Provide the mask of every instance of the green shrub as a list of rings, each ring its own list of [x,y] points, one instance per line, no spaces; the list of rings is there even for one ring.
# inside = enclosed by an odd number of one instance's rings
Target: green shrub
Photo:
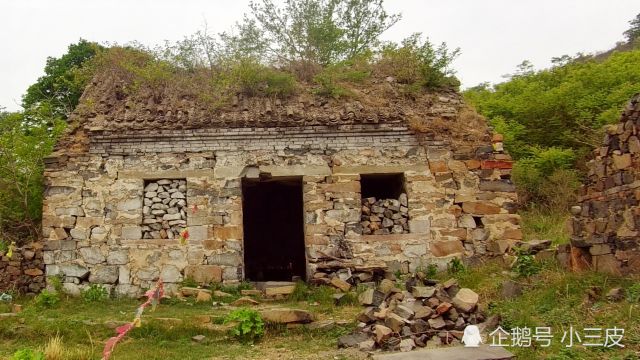
[[[458,258],[452,258],[448,264],[447,265],[447,271],[451,274],[455,274],[462,273],[466,271],[466,269],[462,261]]]
[[[457,87],[461,84],[455,77],[450,65],[460,53],[459,49],[450,50],[444,42],[436,48],[427,40],[422,40],[421,34],[415,34],[405,39],[399,44],[391,43],[383,47],[377,65],[381,73],[394,77],[398,83],[407,85],[410,92],[414,92],[422,88],[432,89],[446,87]]]
[[[520,250],[516,248],[516,260],[513,267],[514,271],[521,277],[528,277],[536,274],[540,272],[541,268],[539,263],[537,263],[534,256],[529,254],[526,254]]]
[[[437,265],[433,264],[429,264],[427,267],[426,273],[427,278],[433,278],[437,275],[438,271],[438,269]]]
[[[51,292],[45,289],[39,294],[35,298],[35,302],[37,306],[45,308],[51,308],[55,306],[59,303],[60,299],[59,294],[54,292]]]
[[[319,96],[335,98],[336,99],[351,96],[351,92],[343,86],[339,84],[339,81],[335,73],[328,71],[323,71],[314,77],[314,81],[318,86],[314,89],[314,93]]]
[[[85,302],[94,302],[101,301],[105,300],[109,298],[109,293],[107,289],[103,286],[99,284],[92,284],[82,291],[82,297]]]
[[[256,310],[245,308],[232,311],[225,319],[225,323],[233,322],[237,323],[230,331],[235,338],[244,343],[253,343],[259,340],[264,334],[264,323],[259,313]]]
[[[29,349],[22,349],[15,352],[12,357],[11,360],[45,360],[45,356],[42,352]]]
[[[355,84],[362,83],[371,76],[371,67],[370,62],[371,58],[371,54],[367,53],[359,56],[347,61],[343,61],[335,64],[324,67],[319,73],[314,76],[313,81],[318,86],[314,89],[314,93],[320,96],[336,98],[347,97],[353,96],[353,92],[348,89],[347,84]]]
[[[228,85],[232,88],[236,88],[238,92],[242,93],[249,96],[259,96],[261,95],[274,96],[282,98],[289,96],[294,92],[296,83],[294,76],[288,73],[271,68],[264,65],[253,59],[241,59],[230,62],[230,70],[228,75],[222,74],[223,77],[228,76],[227,81]]]
[[[294,93],[295,89],[296,83],[294,76],[288,73],[276,70],[270,69],[264,73],[264,81],[266,85],[265,90],[264,89],[265,94],[275,96],[280,98],[284,98],[289,96]]]

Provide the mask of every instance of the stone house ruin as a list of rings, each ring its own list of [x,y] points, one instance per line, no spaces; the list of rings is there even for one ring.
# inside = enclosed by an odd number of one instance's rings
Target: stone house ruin
[[[640,128],[640,94],[636,94],[627,105],[617,125],[609,126],[602,145],[594,151],[594,158],[588,164],[588,177],[582,187],[578,205],[572,208],[573,217],[568,221],[571,234],[571,256],[572,264],[576,269],[592,268],[596,270],[617,274],[640,273],[640,243],[638,239],[640,228],[640,179],[638,171],[640,164],[640,142],[638,133]]]
[[[502,150],[501,136],[491,136],[485,124],[470,116],[459,95],[451,90],[408,98],[394,90],[393,79],[379,80],[357,97],[337,100],[302,93],[285,100],[237,95],[224,107],[209,111],[197,99],[167,91],[161,94],[142,91],[134,96],[123,90],[125,80],[107,72],[97,75],[85,91],[73,118],[74,126],[46,161],[46,187],[43,212],[44,260],[47,276],[60,276],[67,292],[77,293],[88,283],[105,284],[118,294],[135,296],[161,276],[170,292],[188,277],[200,283],[305,279],[327,284],[336,273],[351,281],[367,281],[376,273],[387,271],[407,272],[433,264],[443,269],[453,257],[472,257],[502,253],[522,236],[516,211],[516,193],[510,178],[511,159]]]

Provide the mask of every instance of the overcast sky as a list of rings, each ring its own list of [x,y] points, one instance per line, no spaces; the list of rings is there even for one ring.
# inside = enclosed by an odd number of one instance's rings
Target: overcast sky
[[[386,0],[386,7],[391,12],[401,12],[404,18],[382,37],[387,40],[400,40],[414,32],[422,32],[434,42],[446,41],[450,47],[461,47],[462,53],[454,65],[465,88],[483,82],[500,82],[503,75],[513,72],[517,64],[528,58],[536,68],[548,67],[553,56],[606,50],[622,39],[622,32],[629,27],[628,21],[640,12],[640,0],[631,0]],[[10,110],[18,109],[22,93],[42,74],[47,56],[62,56],[69,44],[83,38],[91,41],[125,43],[134,39],[150,46],[166,40],[177,40],[200,29],[206,21],[211,32],[225,31],[248,10],[248,0],[219,1],[209,0],[0,0],[0,105]]]

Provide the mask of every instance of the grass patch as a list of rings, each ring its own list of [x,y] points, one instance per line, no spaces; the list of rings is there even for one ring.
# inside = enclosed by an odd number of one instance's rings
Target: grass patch
[[[630,288],[635,279],[612,277],[605,274],[593,273],[575,274],[552,267],[546,267],[540,274],[529,279],[521,296],[513,300],[496,299],[491,304],[491,314],[501,314],[503,328],[527,327],[532,328],[543,326],[550,326],[554,337],[550,347],[512,348],[518,357],[524,359],[598,359],[603,357],[613,359],[637,359],[637,353],[640,349],[640,307],[625,300],[618,303],[612,303],[606,300],[605,295],[608,290],[614,287]],[[586,347],[579,345],[569,348],[561,341],[563,333],[572,327],[584,335],[583,328],[603,328],[602,338],[604,342],[604,329],[615,327],[625,329],[625,335],[622,342],[626,348]],[[596,293],[595,297],[590,297],[588,293]]]
[[[264,338],[253,346],[240,343],[231,337],[222,322],[231,309],[223,307],[213,307],[208,303],[195,303],[192,298],[187,301],[162,301],[155,312],[147,311],[142,315],[142,327],[133,329],[116,348],[113,359],[231,359],[261,359],[270,358],[293,359],[317,359],[334,358],[339,352],[336,347],[337,337],[349,330],[351,326],[337,327],[327,332],[269,327],[265,328]],[[63,355],[62,359],[99,359],[106,339],[116,334],[113,327],[132,320],[140,301],[129,299],[106,299],[99,302],[87,303],[81,298],[70,298],[63,295],[55,309],[38,306],[32,298],[16,298],[16,303],[23,305],[24,311],[16,317],[8,318],[0,322],[0,359],[10,359],[16,351],[25,349],[46,354],[46,348]],[[313,306],[307,301],[264,302],[263,307],[284,306],[310,310],[321,320],[329,319],[352,320],[359,309],[353,306]],[[219,289],[237,296],[244,285],[232,288],[223,286]],[[208,315],[213,320],[209,326],[202,325],[197,319],[203,315]],[[191,338],[196,335],[204,335],[206,340],[195,344]],[[313,296],[323,297],[326,290],[322,289]]]
[[[564,244],[569,242],[569,235],[566,230],[565,224],[569,217],[568,211],[559,211],[551,212],[537,208],[521,211],[523,236],[526,241],[531,240],[538,239],[542,240],[546,239],[551,240],[554,245]]]

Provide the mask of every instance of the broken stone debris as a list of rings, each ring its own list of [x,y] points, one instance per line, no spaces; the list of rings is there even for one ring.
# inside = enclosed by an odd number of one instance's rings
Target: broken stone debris
[[[417,347],[425,347],[428,341],[444,344],[451,344],[460,341],[465,327],[470,324],[479,324],[485,321],[485,315],[478,310],[478,295],[469,288],[460,288],[454,278],[442,284],[431,280],[421,280],[414,277],[411,282],[414,287],[403,291],[392,280],[385,280],[375,289],[368,289],[359,296],[360,304],[366,307],[355,317],[359,323],[355,332],[341,337],[338,343],[340,347],[356,347],[371,350],[378,349],[400,351],[409,351]]]

